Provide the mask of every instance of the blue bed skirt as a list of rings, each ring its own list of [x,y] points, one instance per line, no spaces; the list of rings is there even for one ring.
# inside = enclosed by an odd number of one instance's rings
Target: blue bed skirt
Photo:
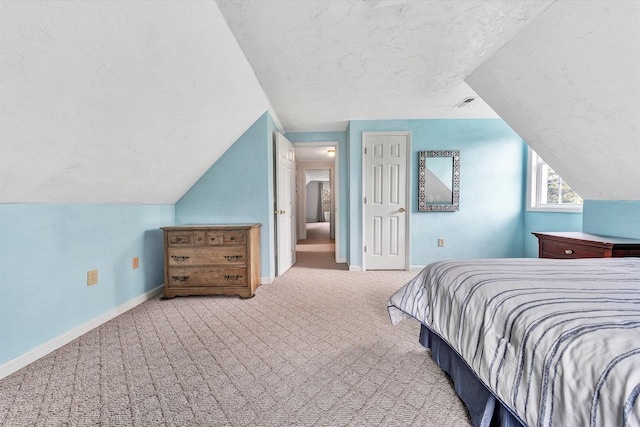
[[[500,402],[478,378],[456,352],[439,336],[423,324],[420,331],[420,343],[431,351],[432,357],[441,368],[452,378],[456,392],[465,404],[469,412],[474,427],[526,427],[507,407]]]

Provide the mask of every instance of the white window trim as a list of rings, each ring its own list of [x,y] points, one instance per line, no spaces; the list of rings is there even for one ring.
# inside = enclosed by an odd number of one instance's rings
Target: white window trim
[[[527,211],[566,213],[582,213],[583,209],[583,204],[539,204],[538,202],[542,197],[543,188],[540,182],[540,176],[541,172],[539,159],[544,162],[529,146],[528,152],[527,185]]]

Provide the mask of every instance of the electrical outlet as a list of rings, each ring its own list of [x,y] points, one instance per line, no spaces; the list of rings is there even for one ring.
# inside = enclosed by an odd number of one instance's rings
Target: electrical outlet
[[[98,270],[96,269],[97,270],[92,270],[87,272],[87,286],[90,286],[98,283]]]
[[[132,260],[132,268],[134,269],[138,269],[139,267],[139,259],[138,257],[134,257]]]
[[[445,240],[441,238],[439,238],[438,241],[438,247],[444,247],[445,243]]]

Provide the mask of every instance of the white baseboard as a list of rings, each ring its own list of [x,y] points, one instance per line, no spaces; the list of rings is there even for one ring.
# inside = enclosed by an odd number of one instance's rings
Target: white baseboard
[[[347,263],[347,259],[345,258],[338,258],[337,263]]]
[[[364,270],[362,270],[362,266],[353,266],[349,265],[349,271],[351,271],[360,272]]]
[[[419,266],[412,265],[411,267],[410,265],[410,271],[422,271],[420,270],[424,269],[425,265]]]
[[[134,298],[119,306],[91,320],[86,323],[63,334],[1,365],[0,366],[0,379],[1,379],[11,374],[68,343],[97,327],[140,304],[154,297],[162,292],[163,285],[161,285],[139,296]]]
[[[272,277],[261,277],[260,282],[262,284],[269,284],[273,283],[274,278]]]

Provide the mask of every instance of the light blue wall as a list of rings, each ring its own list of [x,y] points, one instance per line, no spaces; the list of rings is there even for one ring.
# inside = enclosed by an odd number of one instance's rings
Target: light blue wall
[[[584,202],[583,213],[583,223],[582,232],[611,236],[633,238],[640,239],[640,201],[606,201],[588,200]]]
[[[162,226],[187,223],[262,222],[261,237],[262,277],[274,277],[273,173],[272,136],[278,127],[266,112],[175,205],[0,205],[0,296],[0,365],[69,331],[162,284],[163,280],[163,257]],[[407,130],[412,132],[411,161],[411,265],[420,266],[439,259],[460,258],[537,256],[537,243],[530,231],[577,231],[614,236],[640,238],[640,201],[585,201],[584,214],[526,212],[524,200],[526,176],[526,144],[501,120],[400,120],[396,121],[352,121],[345,132],[287,133],[293,142],[340,141],[341,222],[341,256],[347,256],[351,266],[361,265],[362,228],[361,223],[362,131]],[[439,149],[461,149],[461,188],[460,211],[452,213],[417,212],[417,151]],[[86,286],[86,272],[93,269],[99,269],[99,284],[90,287]],[[140,257],[140,269],[131,269],[131,258]],[[445,239],[445,247],[437,248],[437,238]]]
[[[339,160],[338,171],[339,194],[340,198],[339,203],[340,208],[339,215],[339,230],[340,234],[339,238],[340,246],[338,253],[339,258],[346,259],[347,253],[348,216],[347,211],[348,192],[347,190],[348,174],[346,157],[347,145],[347,132],[291,132],[284,135],[286,138],[293,143],[315,142],[338,141],[338,162]]]
[[[538,257],[538,240],[531,232],[578,231],[582,231],[582,213],[569,213],[547,212],[526,211],[524,218],[524,245],[525,243],[524,254],[525,257]]]
[[[264,113],[187,192],[175,205],[176,224],[215,224],[238,223],[261,223],[261,277],[266,278],[273,277],[275,272],[273,252],[274,245],[273,228],[273,188],[272,133],[275,127],[268,113]]]
[[[351,121],[348,133],[349,143],[349,204],[350,208],[349,229],[351,245],[349,249],[349,266],[361,266],[362,231],[362,190],[361,186],[362,168],[362,131],[411,131],[411,266],[422,266],[436,260],[454,258],[523,257],[523,217],[524,187],[522,183],[525,172],[526,143],[502,120],[472,119],[435,119],[428,120]],[[461,187],[459,212],[417,212],[417,178],[418,150],[451,150],[461,150]],[[445,239],[445,247],[437,247],[438,238]]]
[[[0,204],[0,349],[0,365],[85,323],[162,284],[164,279],[163,266],[163,242],[160,227],[174,224],[174,205],[20,205]],[[87,287],[87,271],[98,268],[99,284]],[[139,257],[140,269],[132,270],[132,257]]]

